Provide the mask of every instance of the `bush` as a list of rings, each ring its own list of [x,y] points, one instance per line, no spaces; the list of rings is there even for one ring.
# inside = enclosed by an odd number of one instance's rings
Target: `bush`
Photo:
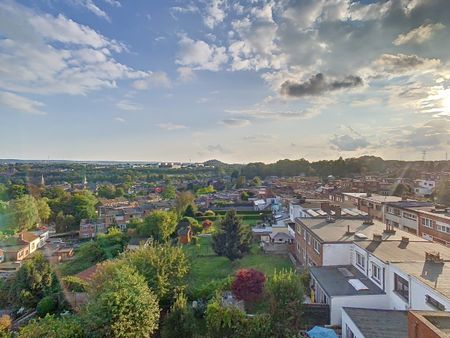
[[[195,328],[195,320],[194,315],[192,309],[188,306],[186,297],[182,294],[177,296],[177,297],[174,303],[169,312],[164,320],[163,325],[161,332],[161,337],[166,338],[173,338],[184,337],[188,338],[194,336]]]
[[[52,315],[48,315],[44,318],[30,321],[29,323],[21,328],[17,337],[20,338],[40,338],[44,337],[49,338],[77,338],[86,337],[82,326],[77,318],[73,316],[67,316],[60,318],[58,318]]]
[[[4,334],[8,333],[12,325],[12,320],[10,316],[5,314],[5,315],[0,316],[0,335],[1,337],[3,333]]]
[[[263,273],[254,269],[248,269],[244,268],[237,271],[236,274],[235,279],[232,284],[232,292],[235,297],[240,300],[249,301],[255,301],[259,299],[263,293],[264,285],[266,279]]]
[[[45,296],[47,297],[42,298],[37,305],[36,310],[38,316],[40,317],[44,317],[48,314],[52,314],[57,310],[58,304],[56,300],[51,296]]]
[[[188,293],[189,299],[194,300],[200,300],[198,299],[208,300],[212,298],[216,293],[230,288],[231,284],[231,277],[227,277],[220,280],[212,280],[205,284],[199,286],[195,288],[188,289]]]
[[[208,331],[211,337],[234,337],[240,329],[245,318],[245,313],[238,308],[234,306],[222,306],[221,299],[220,295],[216,295],[216,297],[208,304],[205,315],[206,317],[206,323]]]
[[[206,210],[204,213],[204,216],[214,216],[216,215],[214,211],[210,210]]]
[[[62,281],[64,285],[69,291],[76,292],[86,292],[88,286],[87,282],[75,276],[65,276],[67,277],[63,277]]]

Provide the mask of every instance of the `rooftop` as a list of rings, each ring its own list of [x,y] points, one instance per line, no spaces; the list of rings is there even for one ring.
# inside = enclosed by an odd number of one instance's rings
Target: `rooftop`
[[[425,324],[433,331],[438,335],[442,337],[446,337],[450,336],[450,313],[442,311],[411,311],[412,314],[421,320],[421,322]]]
[[[342,193],[345,195],[357,198],[361,198],[375,203],[386,203],[402,201],[402,198],[397,196],[389,196],[374,194],[370,194],[370,196],[367,196],[367,193]]]
[[[387,233],[383,232],[386,226],[381,222],[374,220],[372,224],[364,224],[364,220],[360,219],[338,218],[333,222],[329,222],[325,219],[311,218],[297,218],[296,222],[302,224],[312,231],[312,232],[324,242],[348,242],[372,239],[374,234],[382,234],[382,241],[393,240],[401,240],[403,236],[408,237],[410,241],[415,241],[424,242],[426,240],[417,236],[395,228],[395,233]]]
[[[380,295],[384,294],[383,290],[374,284],[369,278],[364,275],[352,265],[348,265],[344,266],[332,266],[310,267],[310,273],[317,281],[322,289],[329,297],[340,296],[373,295]],[[358,290],[348,281],[350,280],[355,280],[355,279],[360,281],[366,288]]]
[[[406,273],[416,278],[425,284],[432,289],[433,289],[450,299],[450,263],[446,262],[445,263],[423,262],[409,262],[407,263],[395,263],[394,266]]]
[[[360,241],[355,244],[368,251],[381,260],[385,262],[425,262],[425,252],[439,252],[442,260],[450,262],[450,248],[440,244],[429,241],[421,242],[411,242],[407,243],[400,241],[386,241],[382,242],[370,241]]]
[[[399,338],[408,337],[408,311],[388,310],[368,309],[343,307],[343,309],[365,337],[377,338],[394,337]]]

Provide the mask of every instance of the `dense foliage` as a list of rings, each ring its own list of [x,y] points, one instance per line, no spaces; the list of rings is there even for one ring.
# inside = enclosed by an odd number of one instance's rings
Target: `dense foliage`
[[[145,217],[144,221],[138,225],[137,229],[139,234],[147,237],[151,237],[155,240],[161,242],[167,242],[172,235],[175,231],[177,223],[177,216],[175,212],[169,211],[157,210],[152,212],[149,216]]]
[[[161,332],[161,336],[164,338],[177,338],[181,337],[185,338],[189,338],[194,336],[196,328],[194,315],[192,309],[188,305],[187,299],[183,294],[179,294],[176,299],[169,312],[164,320],[163,325]]]
[[[45,318],[32,320],[30,323],[21,328],[17,337],[20,338],[40,338],[44,337],[49,338],[82,338],[86,336],[81,323],[77,317],[73,316],[66,316],[61,318],[51,315],[47,315]]]
[[[265,280],[266,280],[265,275],[261,272],[254,269],[248,269],[244,268],[237,271],[234,280],[232,284],[232,290],[233,294],[237,299],[247,301],[255,301],[259,299],[263,293]]]
[[[244,225],[241,218],[237,214],[235,210],[229,210],[226,214],[223,220],[220,221],[217,231],[213,235],[213,239],[212,246],[217,255],[226,257],[233,261],[234,259],[242,258],[244,254],[250,251],[251,234],[248,226]]]
[[[95,337],[148,337],[157,330],[160,313],[157,299],[153,292],[149,289],[145,280],[134,268],[125,265],[109,264],[107,263],[97,271],[93,281],[96,287],[91,289],[89,302],[83,310],[82,317],[90,336]]]

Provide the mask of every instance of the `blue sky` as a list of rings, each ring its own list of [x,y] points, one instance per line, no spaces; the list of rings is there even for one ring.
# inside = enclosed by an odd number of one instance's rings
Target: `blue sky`
[[[444,159],[450,142],[450,0],[399,0],[375,1],[329,0],[229,1],[225,0],[191,1],[58,0],[15,1],[5,0],[0,5],[0,158],[171,161],[201,161],[214,158],[229,162],[272,161],[283,158],[305,158],[312,160],[371,155],[392,159],[420,159],[424,150],[428,159]]]

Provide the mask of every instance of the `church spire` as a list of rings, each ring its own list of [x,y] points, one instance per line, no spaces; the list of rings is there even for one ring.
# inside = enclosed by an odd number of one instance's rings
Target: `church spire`
[[[40,185],[43,187],[45,187],[45,180],[43,174],[41,176],[41,180]]]

